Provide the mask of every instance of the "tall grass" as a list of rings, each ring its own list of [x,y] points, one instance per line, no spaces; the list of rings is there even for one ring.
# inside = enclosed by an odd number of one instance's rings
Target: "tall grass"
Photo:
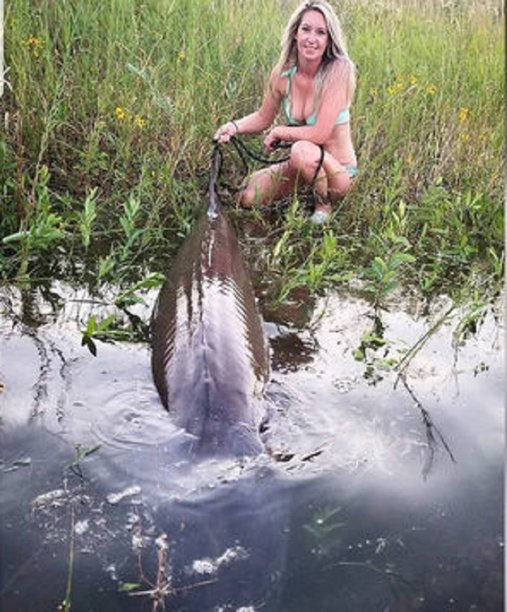
[[[251,111],[260,103],[267,76],[278,57],[280,33],[297,2],[289,0],[106,0],[102,2],[10,0],[5,4],[5,52],[8,84],[0,104],[4,128],[0,141],[0,234],[9,238],[0,248],[4,276],[11,276],[21,260],[27,273],[37,255],[56,241],[77,257],[88,251],[89,240],[102,262],[115,257],[114,245],[124,234],[120,220],[131,197],[142,204],[136,222],[141,231],[131,238],[132,259],[146,259],[156,246],[175,244],[188,229],[205,183],[211,136],[220,123]],[[434,288],[455,269],[465,275],[478,265],[482,274],[500,277],[503,245],[502,174],[504,80],[502,4],[475,0],[394,0],[379,2],[341,0],[334,3],[343,22],[350,54],[358,68],[358,90],[351,113],[361,172],[357,184],[334,222],[333,239],[346,253],[339,262],[364,274],[375,257],[388,258],[395,250],[411,251],[417,263],[412,276],[424,290]],[[83,228],[83,206],[92,193],[95,206],[82,242],[77,228]],[[304,262],[312,250],[307,231],[291,237],[307,241],[309,249],[295,249]],[[285,261],[284,277],[302,261]],[[322,275],[322,283],[335,281],[336,273]],[[160,267],[160,262],[148,261],[148,267]],[[280,236],[291,229],[280,225]]]

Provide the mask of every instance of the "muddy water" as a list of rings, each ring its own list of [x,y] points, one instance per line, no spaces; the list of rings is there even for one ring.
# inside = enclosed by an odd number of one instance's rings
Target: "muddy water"
[[[450,306],[443,299],[425,316],[409,303],[373,318],[372,308],[353,294],[334,294],[316,302],[304,325],[266,321],[274,368],[268,390],[270,425],[265,442],[280,462],[267,455],[243,462],[223,460],[193,463],[185,453],[185,434],[178,430],[161,406],[151,379],[148,343],[98,343],[97,358],[81,345],[81,331],[91,311],[101,319],[111,310],[93,301],[85,291],[54,283],[50,292],[23,295],[15,290],[2,292],[3,313],[0,323],[0,417],[0,464],[1,610],[55,611],[69,587],[73,610],[163,610],[198,612],[225,610],[300,612],[412,611],[495,611],[503,609],[503,323],[492,310],[475,333],[457,348],[451,341],[461,313],[454,312],[438,326],[434,325]],[[399,378],[390,361],[411,348],[431,329],[435,328]],[[149,292],[135,313],[147,321],[156,295]],[[374,329],[383,341],[366,347],[363,334]]]

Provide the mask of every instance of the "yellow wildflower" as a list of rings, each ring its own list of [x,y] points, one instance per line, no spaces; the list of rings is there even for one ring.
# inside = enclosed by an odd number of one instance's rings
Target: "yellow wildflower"
[[[178,52],[178,61],[184,61],[186,57],[186,54],[184,50],[183,49]]]
[[[417,77],[415,75],[411,75],[409,79],[409,81],[411,85],[415,85],[417,82]]]
[[[115,113],[117,120],[121,121],[124,119],[125,119],[126,114],[124,109],[118,106],[118,107],[115,108]]]
[[[42,48],[43,44],[43,40],[39,38],[34,36],[30,36],[27,40],[20,41],[22,45],[26,45],[35,57],[39,57],[40,53],[40,49]]]
[[[403,77],[399,76],[395,76],[395,83],[387,87],[387,92],[390,96],[394,94],[398,91],[403,90],[405,85],[404,84]]]
[[[459,136],[460,140],[464,141],[462,142],[467,142],[470,140],[470,136],[469,134],[465,132],[466,133],[461,133]]]
[[[372,97],[376,97],[378,92],[378,91],[377,87],[371,87],[369,91],[369,92]]]
[[[26,42],[27,45],[32,47],[34,48],[38,48],[42,47],[43,43],[43,40],[37,37],[33,36],[30,36]]]
[[[136,116],[134,122],[135,125],[140,128],[143,128],[145,124],[145,119],[142,118],[138,116]]]
[[[458,112],[459,122],[463,124],[467,121],[469,113],[469,108],[465,107],[461,107]]]
[[[431,84],[426,87],[426,92],[430,95],[432,96],[436,94],[436,87],[432,84]]]

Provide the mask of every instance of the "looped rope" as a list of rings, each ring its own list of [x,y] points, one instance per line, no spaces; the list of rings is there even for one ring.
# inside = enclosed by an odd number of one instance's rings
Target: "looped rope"
[[[243,158],[243,153],[245,153],[252,159],[258,162],[262,163],[266,165],[272,165],[285,162],[289,160],[290,156],[285,157],[277,159],[273,159],[261,156],[256,153],[244,143],[236,136],[232,136],[230,140],[235,147],[239,155]],[[274,148],[290,148],[291,144],[279,141]]]
[[[212,153],[209,186],[209,195],[210,201],[207,214],[211,217],[216,217],[216,213],[218,198],[217,185],[218,179],[221,173],[223,157],[219,142],[214,140]],[[231,136],[230,141],[233,144],[245,167],[248,171],[248,164],[245,158],[245,155],[256,161],[265,165],[273,165],[289,161],[290,156],[274,159],[264,157],[258,154],[250,148],[236,136]],[[310,183],[314,184],[322,167],[325,151],[323,145],[318,145],[320,149],[320,157]],[[293,143],[277,141],[275,148],[290,148]]]

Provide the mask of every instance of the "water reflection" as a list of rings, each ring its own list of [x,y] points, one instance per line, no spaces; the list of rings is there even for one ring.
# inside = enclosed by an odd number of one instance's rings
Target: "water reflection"
[[[157,600],[171,610],[269,610],[284,612],[382,610],[412,611],[473,610],[497,612],[503,603],[503,388],[502,329],[493,316],[485,317],[477,333],[456,350],[451,341],[454,320],[448,318],[412,358],[401,379],[388,360],[409,350],[435,321],[403,311],[381,313],[382,327],[373,329],[370,306],[358,298],[336,295],[317,303],[312,321],[303,329],[279,323],[267,325],[276,364],[268,390],[270,416],[265,437],[273,454],[286,460],[276,463],[268,455],[250,461],[217,460],[194,465],[185,453],[186,437],[162,408],[152,382],[146,343],[100,344],[96,359],[80,344],[80,328],[94,306],[82,289],[75,293],[60,285],[51,290],[67,297],[57,314],[49,307],[36,330],[21,318],[22,302],[13,296],[1,322],[0,380],[6,387],[0,398],[0,475],[1,599],[4,610],[54,610],[65,594],[70,544],[74,546],[73,608],[96,610],[150,610]],[[150,295],[135,313],[142,318],[149,316],[152,304]],[[304,359],[291,361],[291,346],[305,346]],[[365,333],[373,331],[384,343],[365,345]],[[363,342],[364,356],[360,361],[354,354]]]

